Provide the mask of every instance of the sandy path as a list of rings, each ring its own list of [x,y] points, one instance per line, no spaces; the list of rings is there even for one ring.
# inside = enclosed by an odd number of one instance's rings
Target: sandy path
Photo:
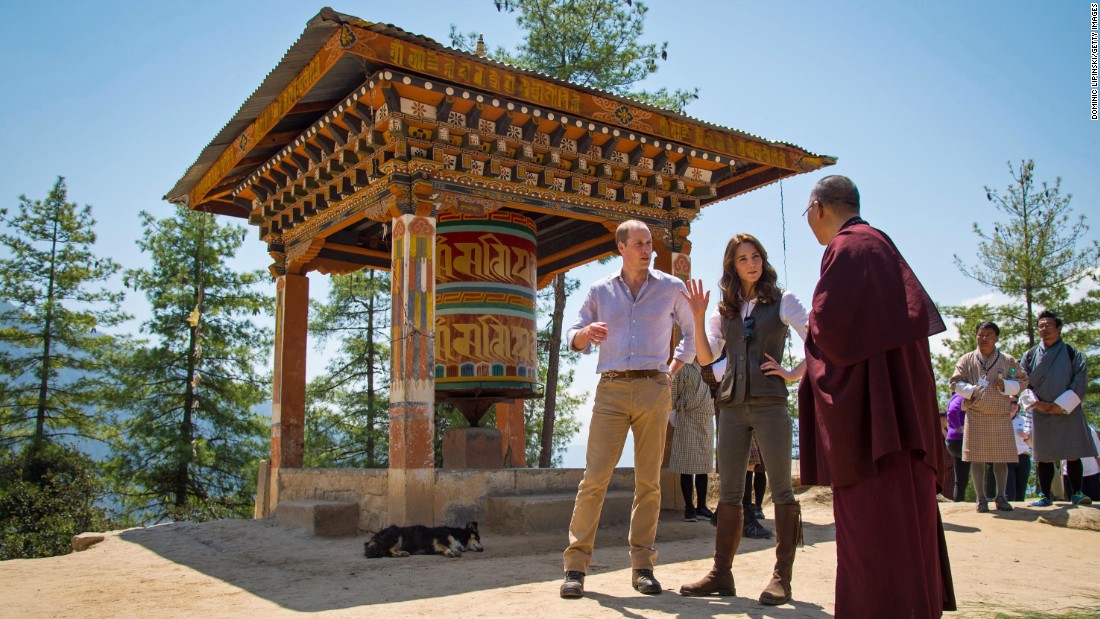
[[[704,523],[684,523],[673,513],[663,513],[658,545],[660,556],[657,575],[668,591],[658,597],[640,596],[630,588],[624,527],[603,528],[583,600],[561,600],[558,595],[564,534],[503,537],[484,532],[485,553],[468,553],[460,559],[418,556],[405,559],[366,560],[361,554],[365,538],[317,539],[267,520],[177,524],[109,533],[105,541],[83,552],[61,557],[0,562],[0,608],[6,617],[280,617],[307,613],[326,617],[666,617],[766,617],[818,619],[831,616],[835,557],[834,527],[827,495],[803,494],[806,545],[797,552],[793,603],[769,609],[754,600],[769,578],[774,557],[770,541],[745,540],[733,566],[740,598],[685,599],[672,592],[709,570],[713,528]],[[969,504],[942,504],[960,609],[954,616],[983,617],[997,610],[1057,610],[1081,607],[1100,610],[1100,533],[1037,523],[1038,515],[1071,511],[1066,506],[1042,509],[1020,508],[1010,514],[977,514]]]

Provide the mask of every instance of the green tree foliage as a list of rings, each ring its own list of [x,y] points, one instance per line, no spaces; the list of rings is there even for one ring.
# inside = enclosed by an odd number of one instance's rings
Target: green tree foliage
[[[152,314],[141,329],[152,341],[117,360],[119,391],[116,407],[124,412],[119,421],[124,433],[111,469],[125,505],[142,521],[200,520],[251,515],[258,459],[265,455],[267,430],[264,419],[252,409],[269,395],[268,378],[257,373],[256,361],[268,358],[272,344],[271,333],[252,322],[255,316],[270,311],[270,298],[256,286],[267,279],[263,271],[236,273],[227,264],[244,241],[244,228],[218,225],[213,216],[178,207],[174,216],[158,220],[142,212],[144,235],[138,243],[150,266],[126,272],[126,284],[146,295]]]
[[[991,233],[976,222],[973,230],[981,240],[971,254],[978,262],[970,267],[957,253],[954,261],[963,274],[1022,303],[1007,318],[1024,327],[1029,347],[1037,342],[1035,327],[1036,306],[1053,307],[1064,303],[1069,289],[1078,283],[1100,263],[1100,244],[1094,241],[1083,248],[1079,247],[1088,229],[1083,214],[1072,220],[1070,203],[1072,195],[1061,195],[1061,179],[1057,178],[1053,186],[1035,180],[1033,160],[1021,161],[1018,169],[1009,168],[1013,181],[1003,194],[986,186],[986,198],[1006,220],[993,222]]]
[[[96,239],[91,207],[68,202],[65,181],[60,176],[45,200],[31,200],[22,195],[14,215],[0,208],[0,220],[6,228],[0,235],[0,244],[9,254],[0,260],[0,290],[10,309],[0,309],[0,450],[15,450],[28,443],[36,450],[65,437],[103,439],[106,430],[94,407],[106,363],[106,353],[116,340],[100,330],[118,325],[129,317],[119,310],[124,295],[101,287],[120,269],[117,264],[92,252]]]
[[[525,33],[523,40],[512,53],[499,47],[489,55],[495,59],[526,69],[541,72],[573,83],[622,95],[659,107],[681,112],[687,104],[698,97],[698,89],[669,91],[666,87],[655,91],[636,90],[634,86],[658,71],[658,62],[667,59],[667,43],[641,43],[648,8],[644,2],[629,0],[494,0],[497,10],[515,13],[517,26]],[[451,40],[457,48],[473,51],[476,33],[462,34],[452,25]]]
[[[94,504],[103,494],[102,483],[90,458],[76,450],[56,444],[47,443],[36,451],[29,444],[19,453],[7,452],[0,455],[0,560],[47,557],[68,554],[71,550],[72,536],[87,531],[104,531],[110,526],[103,511]]]
[[[379,468],[388,465],[388,446],[390,303],[390,274],[369,269],[345,275],[333,276],[326,303],[312,303],[310,331],[321,346],[334,339],[338,341],[338,349],[329,361],[324,374],[311,382],[308,389],[306,426],[305,465],[311,467],[338,467]]]

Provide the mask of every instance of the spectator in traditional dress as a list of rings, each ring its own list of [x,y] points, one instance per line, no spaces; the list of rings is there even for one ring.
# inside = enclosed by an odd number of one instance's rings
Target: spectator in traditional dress
[[[714,406],[709,387],[703,379],[702,369],[696,360],[682,367],[675,375],[672,384],[670,421],[674,427],[669,465],[669,471],[680,474],[680,486],[685,502],[684,520],[689,521],[708,521],[713,514],[706,505],[708,482],[714,450]]]
[[[1054,311],[1044,310],[1038,316],[1038,329],[1041,342],[1025,353],[1020,363],[1030,376],[1029,387],[1020,394],[1019,404],[1032,413],[1034,460],[1038,462],[1037,474],[1040,497],[1031,506],[1048,507],[1053,504],[1052,483],[1055,475],[1054,461],[1066,460],[1069,483],[1065,491],[1073,504],[1089,505],[1093,500],[1083,492],[1083,469],[1082,458],[1097,457],[1098,451],[1090,435],[1082,406],[1088,383],[1085,356],[1062,340],[1062,320]]]
[[[960,358],[950,382],[951,389],[963,397],[963,408],[966,412],[962,453],[964,461],[969,462],[977,499],[977,512],[984,513],[989,511],[988,500],[983,481],[984,464],[992,462],[996,481],[996,494],[994,498],[997,511],[1009,511],[1013,509],[1006,496],[1009,463],[1015,464],[1019,461],[1011,418],[1017,406],[1009,399],[1027,386],[1028,375],[1013,357],[997,348],[1000,330],[994,322],[982,322],[976,329],[977,350],[967,353]]]

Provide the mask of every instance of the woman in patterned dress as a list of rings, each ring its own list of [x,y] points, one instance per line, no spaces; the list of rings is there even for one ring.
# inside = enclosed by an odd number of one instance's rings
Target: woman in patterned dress
[[[706,506],[708,481],[714,449],[714,408],[710,388],[703,379],[702,367],[695,361],[684,366],[674,375],[671,394],[672,410],[670,417],[675,419],[669,466],[671,472],[680,473],[680,483],[686,507],[684,518],[688,521],[707,521],[714,515]],[[693,502],[693,488],[697,498]]]
[[[971,463],[971,474],[977,496],[977,512],[986,513],[989,509],[983,478],[984,463],[992,463],[996,482],[996,495],[994,499],[997,511],[1009,511],[1013,509],[1006,497],[1008,463],[1018,463],[1018,456],[1012,419],[1016,407],[1011,398],[1027,387],[1028,375],[1013,357],[997,349],[1000,328],[992,322],[982,322],[976,329],[977,349],[960,357],[950,383],[951,389],[963,397],[965,416],[962,456],[964,461]]]

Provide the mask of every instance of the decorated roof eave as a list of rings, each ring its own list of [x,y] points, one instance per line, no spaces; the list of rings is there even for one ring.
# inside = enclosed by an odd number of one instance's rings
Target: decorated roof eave
[[[798,163],[804,172],[835,163],[834,157],[815,155],[790,143],[770,141],[748,133],[720,126],[656,107],[616,94],[570,83],[548,75],[526,70],[443,46],[430,38],[411,34],[393,25],[368,22],[352,16],[339,13],[326,7],[308,22],[305,30],[263,82],[208,145],[184,175],[164,197],[168,201],[189,206],[189,194],[243,131],[256,121],[260,114],[295,80],[339,29],[345,25],[355,26],[481,64],[543,80],[582,92],[626,103],[635,107],[711,129],[778,147],[791,148],[806,153],[806,161]],[[234,205],[208,204],[206,208],[227,214],[233,214]]]

